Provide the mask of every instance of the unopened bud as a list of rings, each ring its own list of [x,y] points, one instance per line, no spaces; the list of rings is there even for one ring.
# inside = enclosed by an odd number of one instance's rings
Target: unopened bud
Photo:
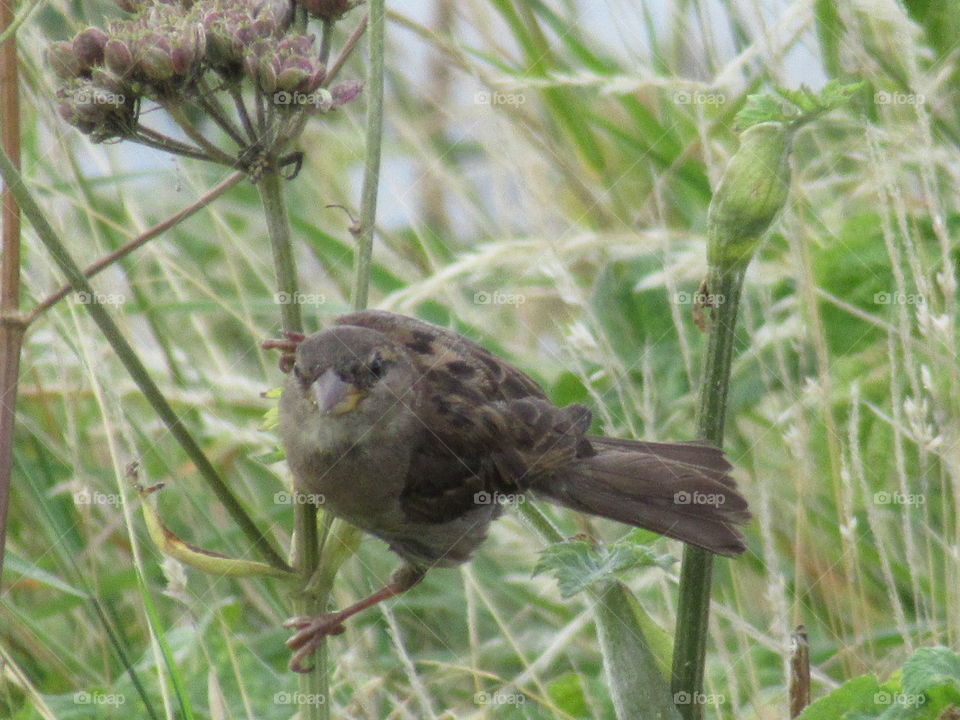
[[[48,60],[55,74],[61,79],[68,80],[77,77],[81,71],[81,64],[70,42],[53,42],[48,48]]]
[[[709,262],[711,266],[725,268],[748,264],[762,236],[785,204],[789,190],[790,174],[788,160],[791,142],[791,132],[785,123],[778,122],[764,122],[750,127],[742,134],[740,147],[731,159],[715,192],[708,211]]]
[[[110,70],[120,77],[125,77],[132,71],[134,64],[134,58],[127,44],[118,40],[111,40],[106,43],[104,50],[105,63]]]
[[[89,27],[76,35],[72,42],[73,50],[85,70],[103,63],[104,55],[104,48],[108,40],[107,34],[98,28]]]
[[[139,63],[142,70],[151,80],[166,80],[173,76],[175,71],[173,60],[169,51],[159,46],[149,46],[144,48],[141,52]]]

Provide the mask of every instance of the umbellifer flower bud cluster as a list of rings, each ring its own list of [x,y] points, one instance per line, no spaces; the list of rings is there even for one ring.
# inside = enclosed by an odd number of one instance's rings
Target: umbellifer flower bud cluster
[[[306,32],[306,23],[295,23],[295,5],[285,0],[117,0],[120,7],[132,16],[109,23],[106,29],[88,27],[69,41],[51,43],[48,52],[49,63],[60,82],[57,95],[59,113],[65,120],[96,141],[128,139],[184,155],[226,163],[234,157],[241,168],[271,153],[276,157],[302,129],[302,123],[291,121],[291,114],[326,112],[356,97],[361,87],[355,81],[332,87],[315,36]],[[185,139],[169,137],[141,125],[140,110],[145,101],[167,110],[185,134]],[[232,141],[233,147],[222,148],[201,132],[183,110],[186,105],[194,105]],[[305,13],[330,21],[356,6],[357,2],[321,2],[302,0]],[[235,113],[223,109],[233,105]]]

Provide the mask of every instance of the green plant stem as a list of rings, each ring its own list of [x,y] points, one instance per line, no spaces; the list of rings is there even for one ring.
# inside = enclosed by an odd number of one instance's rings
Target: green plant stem
[[[367,98],[366,154],[361,201],[361,213],[355,258],[352,306],[358,310],[366,307],[369,293],[369,280],[375,224],[382,141],[384,78],[385,33],[385,0],[371,0],[369,4],[368,24],[369,62],[369,76],[367,82]]]
[[[209,155],[198,148],[182,143],[144,126],[139,124],[134,135],[126,136],[127,140],[166,152],[204,161],[214,161]]]
[[[214,92],[205,84],[201,84],[196,99],[198,106],[206,112],[214,121],[241,149],[246,147],[247,142],[243,137],[240,130],[234,123],[221,106]]]
[[[161,393],[134,350],[103,306],[95,302],[89,302],[85,306],[133,380],[210,487],[247,538],[269,564],[283,570],[291,569],[260,531]],[[0,153],[0,174],[17,201],[22,211],[30,220],[38,236],[73,287],[94,297],[94,289],[68,252],[27,189],[20,174],[5,153]]]
[[[564,537],[561,533],[546,515],[532,503],[524,502],[518,506],[520,513],[524,518],[538,533],[547,543],[555,543],[564,541]]]
[[[274,263],[278,293],[285,296],[286,302],[280,302],[281,323],[284,331],[301,333],[303,329],[300,304],[296,302],[299,289],[295,262],[293,254],[289,223],[282,186],[283,179],[277,166],[274,162],[264,172],[257,184],[265,215]]]
[[[278,297],[288,301],[279,303],[283,331],[299,333],[303,331],[301,309],[297,301],[298,283],[289,223],[282,186],[283,180],[277,162],[271,162],[260,179],[258,186],[265,215],[275,268]],[[307,587],[317,568],[319,560],[316,506],[310,503],[299,503],[294,506],[295,548],[295,561],[301,580],[300,589],[294,597],[294,613],[298,616],[316,616],[325,610],[326,598],[309,591]],[[302,720],[326,720],[329,716],[329,682],[325,656],[320,652],[312,670],[298,676],[298,691],[305,697],[322,697],[324,701],[311,703],[301,706]]]
[[[194,126],[184,111],[182,106],[178,101],[163,103],[164,109],[189,138],[215,161],[230,166],[236,166],[236,159],[213,144]]]
[[[713,310],[698,408],[698,438],[722,448],[736,321],[745,269],[744,265],[723,270],[717,267],[711,268],[707,281],[708,293],[723,299]],[[682,693],[684,697],[695,698],[702,693],[706,643],[708,632],[713,555],[702,549],[686,546],[683,554],[673,660],[672,689],[675,696]],[[678,706],[685,720],[699,720],[704,712],[702,703],[690,702]]]

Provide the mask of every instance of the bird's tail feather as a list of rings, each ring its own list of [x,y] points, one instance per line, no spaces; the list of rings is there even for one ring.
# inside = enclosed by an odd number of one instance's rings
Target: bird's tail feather
[[[736,527],[750,520],[747,501],[736,491],[736,484],[727,473],[732,469],[720,450],[703,443],[683,443],[669,444],[590,437],[590,443],[596,452],[593,456],[580,458],[567,468],[535,484],[532,489],[544,498],[573,509],[648,529],[722,555],[735,555],[745,550],[743,537]]]

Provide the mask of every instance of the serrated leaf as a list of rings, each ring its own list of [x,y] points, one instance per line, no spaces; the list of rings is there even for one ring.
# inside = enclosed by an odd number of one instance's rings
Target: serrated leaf
[[[947,685],[960,691],[960,655],[946,647],[938,646],[918,649],[911,658],[907,660],[903,667],[902,682],[904,693],[917,695],[926,692],[932,688]]]
[[[738,131],[742,131],[754,125],[765,122],[783,122],[787,120],[786,114],[780,101],[775,97],[769,94],[753,94],[748,96],[743,108],[737,114],[735,118],[735,126]]]
[[[843,83],[837,80],[831,80],[818,93],[803,85],[798,89],[775,87],[773,93],[749,95],[743,107],[735,117],[735,128],[741,132],[754,125],[764,122],[788,122],[798,125],[807,122],[824,113],[844,105],[863,87],[864,83]]]
[[[600,582],[615,580],[625,571],[637,567],[655,565],[664,566],[665,558],[654,553],[649,546],[639,544],[629,534],[606,548],[598,547],[592,540],[577,538],[554,544],[541,551],[539,561],[534,569],[533,574],[551,572],[557,580],[562,597],[567,598]]]

